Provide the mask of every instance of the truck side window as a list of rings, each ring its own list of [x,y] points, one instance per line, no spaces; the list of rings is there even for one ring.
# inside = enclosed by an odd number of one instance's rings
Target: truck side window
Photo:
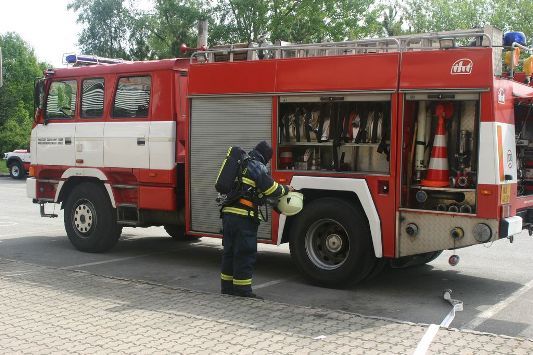
[[[88,79],[83,81],[82,86],[81,111],[81,118],[97,118],[102,117],[103,113],[104,101],[104,78],[95,78],[93,79]]]
[[[47,99],[46,114],[46,118],[63,119],[73,118],[76,108],[77,84],[76,80],[71,80],[67,81],[55,81],[51,83]]]
[[[113,110],[113,117],[118,118],[141,118],[148,117],[150,100],[151,86],[151,78],[148,76],[137,76],[135,77],[124,77],[119,79],[115,96]]]

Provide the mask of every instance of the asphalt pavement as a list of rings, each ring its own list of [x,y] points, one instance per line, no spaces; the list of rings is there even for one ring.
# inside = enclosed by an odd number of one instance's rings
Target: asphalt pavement
[[[462,261],[455,267],[450,266],[447,261],[452,252],[446,251],[429,265],[406,269],[387,269],[374,279],[345,290],[326,289],[309,285],[297,271],[291,260],[287,246],[260,245],[254,282],[255,292],[272,301],[336,311],[342,311],[425,324],[440,323],[451,307],[442,300],[442,290],[453,289],[453,297],[464,301],[464,311],[457,314],[452,327],[533,339],[533,238],[523,233],[512,242],[502,240],[491,244],[456,250]],[[64,231],[61,210],[57,219],[40,218],[38,206],[26,197],[24,181],[13,180],[8,177],[0,177],[0,258],[38,265],[69,270],[81,270],[93,274],[132,280],[139,280],[170,287],[175,287],[210,293],[219,293],[219,267],[221,248],[220,240],[205,238],[192,242],[177,242],[168,237],[163,228],[125,228],[121,240],[112,251],[102,254],[81,253],[72,247]]]

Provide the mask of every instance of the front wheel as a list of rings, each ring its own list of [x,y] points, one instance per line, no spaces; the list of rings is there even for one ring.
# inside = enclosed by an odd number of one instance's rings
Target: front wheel
[[[113,208],[106,192],[102,185],[98,184],[85,182],[76,186],[69,195],[66,201],[64,216],[64,224],[68,237],[71,242],[78,250],[86,252],[103,252],[108,250],[115,246],[121,234],[121,227],[117,225],[116,218],[116,212]]]
[[[21,179],[24,177],[25,173],[25,171],[21,163],[17,161],[15,161],[10,165],[9,170],[10,176],[14,179]]]
[[[361,210],[345,200],[333,198],[322,198],[313,201],[306,206],[293,223],[290,232],[290,248],[293,259],[300,270],[314,283],[329,287],[345,287],[356,283],[364,279],[371,271],[376,263],[376,259],[373,252],[369,225]]]

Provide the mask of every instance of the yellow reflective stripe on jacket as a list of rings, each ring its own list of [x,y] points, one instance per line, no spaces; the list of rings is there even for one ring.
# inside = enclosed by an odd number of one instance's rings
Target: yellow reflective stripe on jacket
[[[265,195],[269,195],[273,193],[278,187],[279,185],[278,183],[274,181],[272,186],[264,192]]]
[[[242,182],[250,186],[255,187],[256,187],[256,185],[255,181],[252,180],[248,178],[244,177],[242,177]]]
[[[225,273],[221,273],[221,279],[225,281],[231,281],[233,280],[233,276],[224,274]]]
[[[222,210],[222,212],[235,214],[245,216],[249,216],[254,217],[255,215],[254,211],[249,211],[244,209],[233,207],[224,207]]]
[[[285,187],[282,185],[280,185],[282,191],[281,196],[284,196],[286,194]]]
[[[252,279],[245,279],[243,280],[233,279],[233,285],[242,286],[251,285],[252,283]]]

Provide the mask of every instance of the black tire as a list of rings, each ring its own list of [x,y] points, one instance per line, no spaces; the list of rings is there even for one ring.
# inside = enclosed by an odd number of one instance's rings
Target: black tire
[[[164,225],[165,230],[173,240],[178,241],[192,241],[197,240],[201,237],[190,236],[185,235],[185,226],[175,225]]]
[[[68,237],[71,242],[78,250],[86,252],[104,252],[109,250],[115,246],[120,236],[122,228],[116,223],[116,211],[112,206],[106,191],[102,185],[95,183],[85,182],[76,186],[69,195],[66,201],[64,211],[64,224]]]
[[[429,253],[427,254],[432,254],[427,256],[425,261],[424,264],[426,264],[434,260],[440,256],[443,252],[444,251],[434,251],[436,252]]]
[[[413,255],[401,257],[397,259],[390,260],[390,265],[392,268],[401,269],[405,268],[421,266],[426,264],[434,260],[441,255],[443,251],[434,251],[436,252],[431,252]]]
[[[312,282],[321,286],[340,288],[352,285],[364,279],[374,268],[376,261],[372,246],[370,229],[367,221],[362,211],[346,200],[334,198],[321,198],[311,202],[305,206],[302,212],[298,214],[290,229],[290,246],[291,256],[302,273]]]
[[[19,161],[15,160],[15,161],[9,164],[9,170],[10,176],[14,179],[22,179],[25,175],[26,173],[23,166]]]
[[[370,273],[366,276],[365,281],[370,281],[374,279],[381,274],[384,270],[389,264],[388,259],[382,258],[378,258],[375,264]]]

